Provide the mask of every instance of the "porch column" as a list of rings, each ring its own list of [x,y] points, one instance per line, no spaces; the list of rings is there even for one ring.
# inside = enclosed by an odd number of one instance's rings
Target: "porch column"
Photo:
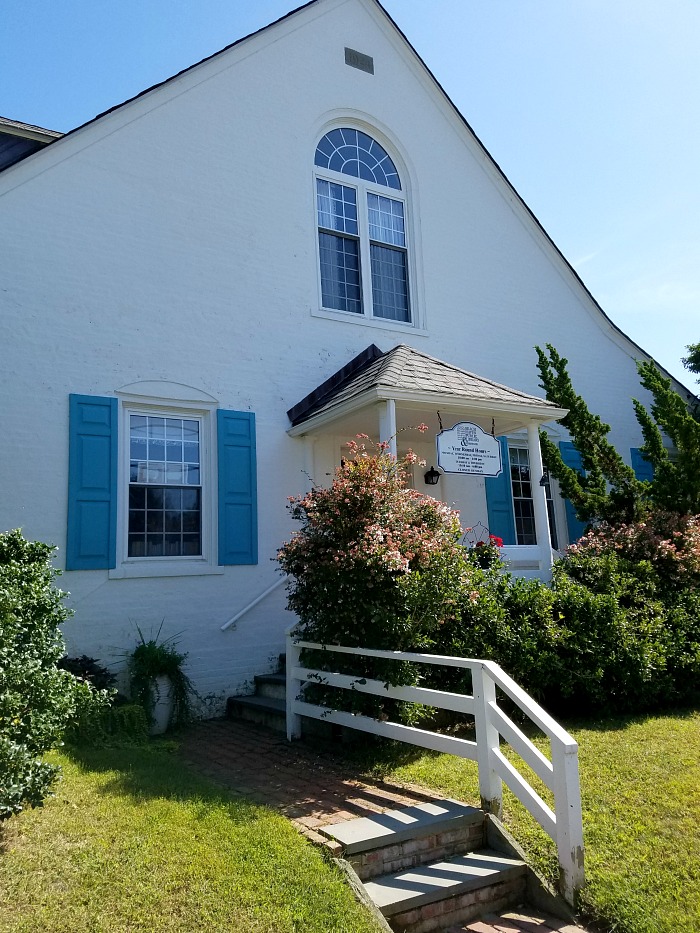
[[[303,484],[305,492],[309,492],[313,486],[315,474],[315,452],[316,438],[311,435],[305,435],[302,437],[303,447],[303,461],[302,470],[304,475]]]
[[[395,459],[397,457],[396,420],[396,408],[394,399],[388,399],[382,404],[380,404],[379,421],[379,427],[380,441],[389,441],[389,451]]]
[[[551,571],[552,565],[552,553],[545,488],[539,484],[544,472],[539,439],[538,424],[532,421],[528,425],[527,430],[531,485],[534,513],[536,536],[540,551],[540,569],[544,571]]]

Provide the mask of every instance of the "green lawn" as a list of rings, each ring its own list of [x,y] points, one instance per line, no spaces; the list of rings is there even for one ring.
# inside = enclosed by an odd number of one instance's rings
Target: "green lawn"
[[[9,821],[0,832],[0,931],[113,932],[128,931],[207,931],[338,933],[376,933],[376,927],[333,866],[282,817],[266,808],[231,798],[214,786],[191,775],[166,744],[153,744],[146,748],[86,751],[78,757],[54,756],[64,767],[64,780],[43,810],[28,811]]]
[[[285,819],[265,808],[236,799],[191,774],[166,742],[144,748],[84,751],[78,757],[56,756],[64,767],[65,779],[43,810],[29,811],[5,824],[0,836],[0,931],[81,931],[119,933],[126,931],[234,931],[261,933],[371,933],[376,927],[334,869]],[[587,913],[618,933],[695,933],[700,930],[700,711],[567,725],[579,743],[588,883],[582,900]],[[416,783],[471,802],[479,800],[475,764],[398,745],[371,747],[364,741],[362,751],[351,757],[370,774]],[[506,822],[540,868],[551,874],[557,869],[552,845],[509,793],[505,795]]]
[[[566,725],[579,744],[587,881],[582,901],[586,914],[618,933],[680,933],[700,931],[700,711]],[[424,753],[406,746],[391,745],[378,750],[364,750],[353,759],[372,775],[417,783],[470,802],[479,802],[476,764],[449,756]],[[553,879],[557,870],[553,844],[507,790],[504,795],[505,822],[541,870]],[[535,787],[538,783],[530,772],[528,776]],[[545,751],[545,742],[536,740]]]

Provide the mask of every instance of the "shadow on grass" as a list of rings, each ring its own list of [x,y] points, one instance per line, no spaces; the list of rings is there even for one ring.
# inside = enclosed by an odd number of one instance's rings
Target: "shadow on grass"
[[[113,775],[97,791],[103,795],[127,795],[136,800],[162,799],[198,804],[203,812],[216,808],[226,807],[233,820],[251,822],[270,815],[271,810],[215,783],[197,773],[178,753],[179,745],[177,739],[152,740],[142,745],[123,745],[116,747],[95,747],[84,745],[65,746],[63,752],[67,758],[85,772],[108,774]]]
[[[603,714],[584,716],[571,715],[561,720],[563,727],[572,732],[583,730],[602,732],[609,732],[622,731],[633,726],[643,724],[652,720],[673,719],[689,720],[700,712],[700,702],[696,705],[685,706],[677,708],[673,707],[636,713],[608,715]]]

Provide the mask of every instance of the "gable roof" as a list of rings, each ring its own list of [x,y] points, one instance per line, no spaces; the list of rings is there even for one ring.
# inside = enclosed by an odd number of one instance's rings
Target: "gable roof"
[[[364,397],[369,401],[376,396],[387,398],[394,397],[444,403],[451,400],[455,403],[524,411],[531,409],[534,417],[555,420],[566,413],[549,401],[514,389],[464,370],[405,345],[398,345],[384,354],[374,345],[370,345],[366,350],[287,412],[294,428],[317,416],[326,414],[350,402],[359,401]]]
[[[695,395],[675,377],[654,360],[652,356],[615,324],[602,308],[583,281],[520,195],[469,123],[456,106],[428,66],[379,0],[360,0],[378,10],[415,59],[459,122],[484,155],[486,163],[490,165],[546,243],[553,251],[568,273],[586,296],[592,308],[599,316],[600,323],[604,323],[616,336],[621,338],[644,358],[654,361],[664,374],[670,378],[677,389],[686,393],[689,399],[695,399]],[[323,4],[327,0],[309,0],[281,17],[253,32],[234,41],[223,48],[101,113],[65,134],[55,133],[56,137],[68,137],[118,111],[135,101],[168,85],[204,64],[224,55],[233,49],[273,29],[279,24],[296,16],[303,11]],[[10,165],[0,165],[0,174]]]
[[[0,116],[0,172],[10,166],[45,147],[56,139],[62,137],[62,133]]]

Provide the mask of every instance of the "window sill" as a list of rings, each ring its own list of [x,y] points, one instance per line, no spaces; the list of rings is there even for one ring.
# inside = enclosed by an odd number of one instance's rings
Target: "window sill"
[[[312,316],[326,319],[358,324],[368,327],[380,328],[385,330],[405,332],[420,336],[428,336],[428,331],[410,323],[400,322],[382,318],[368,317],[363,314],[319,308],[311,311]]]
[[[213,565],[205,561],[159,561],[155,559],[140,561],[124,562],[119,566],[108,571],[108,579],[120,579],[135,578],[218,575],[224,574],[225,570],[223,566]]]

